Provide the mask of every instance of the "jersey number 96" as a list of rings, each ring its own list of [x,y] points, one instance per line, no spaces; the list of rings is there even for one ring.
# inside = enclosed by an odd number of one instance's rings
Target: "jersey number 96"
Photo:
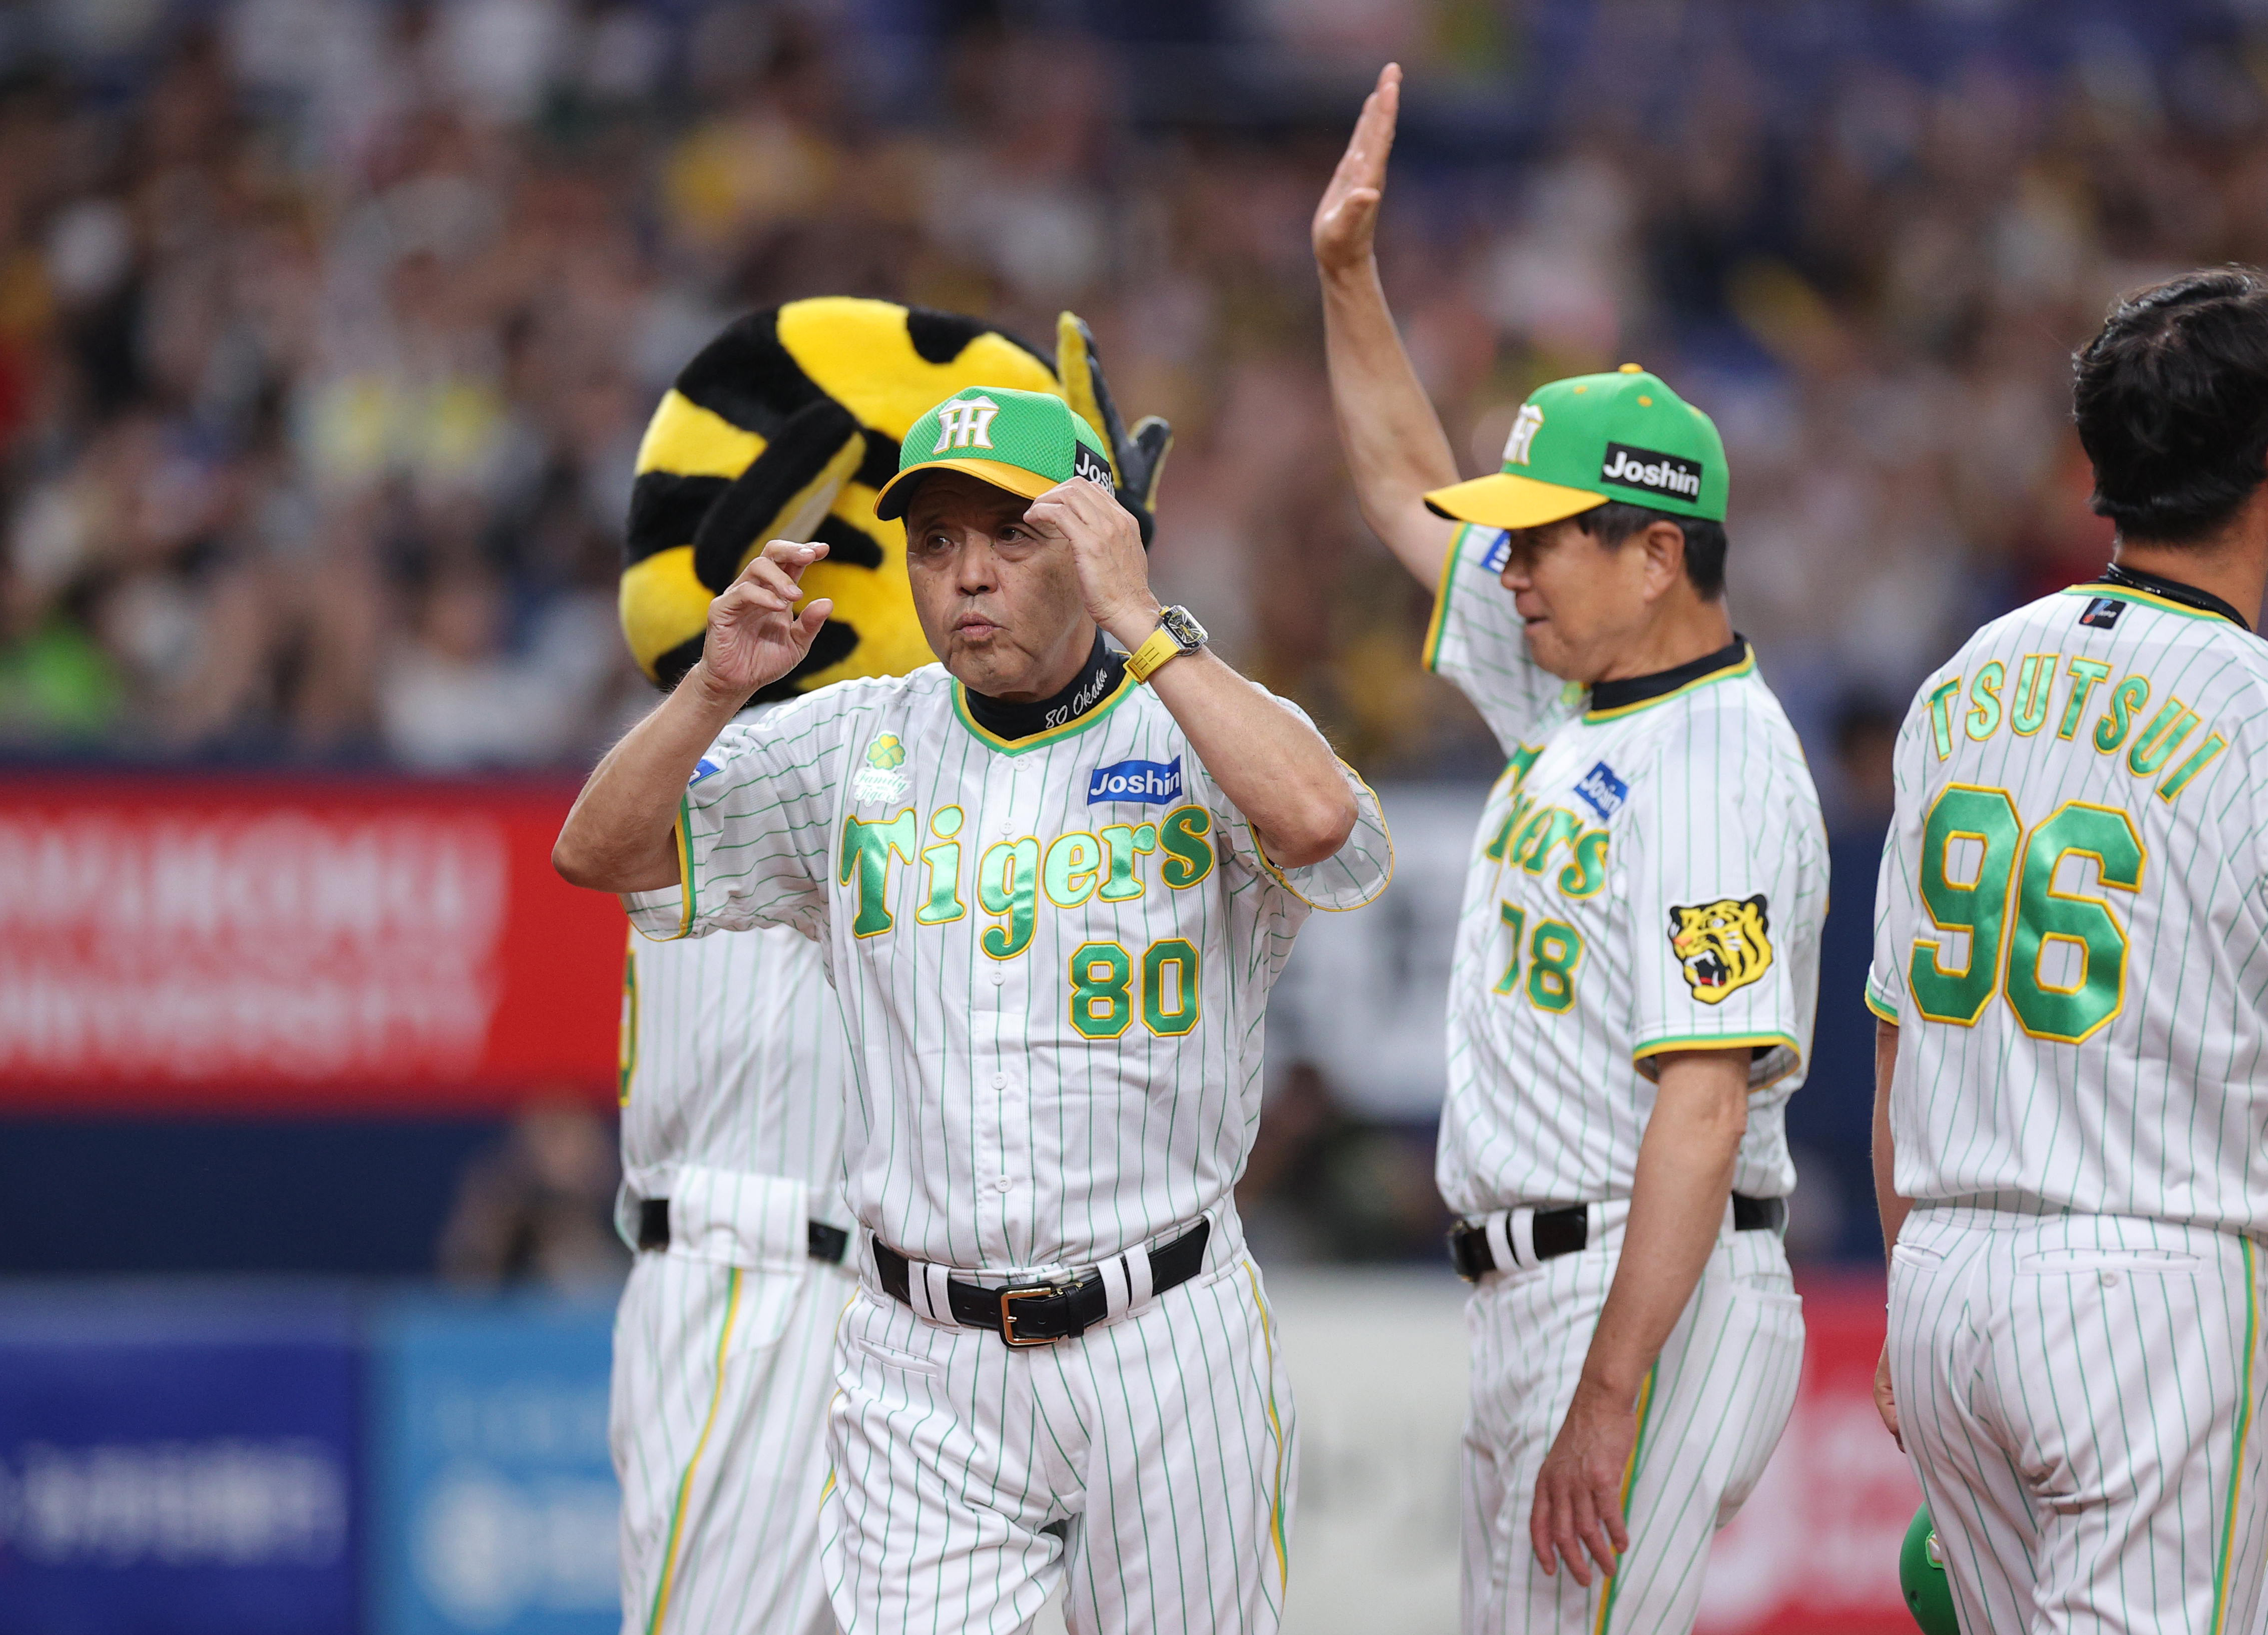
[[[1940,793],[1928,812],[1923,836],[1920,892],[1924,909],[1938,932],[1967,933],[1968,953],[1962,967],[1948,966],[1945,942],[1925,933],[1916,938],[1908,971],[1910,991],[1921,1014],[1931,1020],[1973,1027],[1999,990],[2025,1031],[2035,1037],[2073,1043],[2090,1038],[2122,1010],[2128,937],[2106,897],[2057,886],[2056,876],[2067,857],[2093,858],[2102,887],[2132,895],[2140,887],[2146,855],[2131,817],[2124,811],[2072,799],[2027,834],[2007,792],[1955,784]],[[2043,970],[2053,954],[2058,975]]]

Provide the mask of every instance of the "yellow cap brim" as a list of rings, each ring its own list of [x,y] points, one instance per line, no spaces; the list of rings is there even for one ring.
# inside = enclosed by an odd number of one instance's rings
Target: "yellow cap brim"
[[[1425,494],[1426,507],[1443,518],[1512,530],[1539,527],[1608,504],[1605,495],[1502,473],[1462,482]]]
[[[874,508],[877,518],[887,520],[902,518],[917,478],[943,470],[959,471],[1022,497],[1034,500],[1058,485],[1043,475],[1006,462],[975,459],[955,458],[930,460],[903,468],[878,491]]]

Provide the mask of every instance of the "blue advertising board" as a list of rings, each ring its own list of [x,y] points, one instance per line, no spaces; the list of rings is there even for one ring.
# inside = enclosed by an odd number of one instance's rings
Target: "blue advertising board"
[[[609,1635],[620,1627],[616,1488],[606,1440],[612,1307],[531,1298],[491,1301],[418,1295],[384,1307],[372,1327],[372,1453],[375,1471],[370,1629],[377,1635]]]
[[[0,1635],[357,1635],[358,1365],[353,1311],[344,1298],[305,1291],[277,1293],[122,1285],[59,1293],[0,1291]]]

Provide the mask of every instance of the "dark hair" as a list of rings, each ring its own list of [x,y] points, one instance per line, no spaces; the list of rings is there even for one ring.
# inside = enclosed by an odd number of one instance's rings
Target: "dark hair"
[[[1712,519],[1684,516],[1626,502],[1611,501],[1580,513],[1573,519],[1582,532],[1609,547],[1616,546],[1655,521],[1668,522],[1683,533],[1685,572],[1697,592],[1705,599],[1714,599],[1724,592],[1727,536],[1722,523]]]
[[[2268,279],[2251,269],[2233,266],[2191,273],[2124,296],[2113,306],[2102,328],[2074,358],[2073,418],[2096,478],[2091,509],[2113,521],[2122,536],[2169,543],[2195,542],[2223,525],[2262,482],[2268,453]]]

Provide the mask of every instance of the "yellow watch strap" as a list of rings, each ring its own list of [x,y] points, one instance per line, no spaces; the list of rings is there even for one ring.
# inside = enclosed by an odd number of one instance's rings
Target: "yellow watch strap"
[[[1146,682],[1151,674],[1168,660],[1180,655],[1182,650],[1174,637],[1162,625],[1129,656],[1126,662],[1126,672],[1138,682]]]

